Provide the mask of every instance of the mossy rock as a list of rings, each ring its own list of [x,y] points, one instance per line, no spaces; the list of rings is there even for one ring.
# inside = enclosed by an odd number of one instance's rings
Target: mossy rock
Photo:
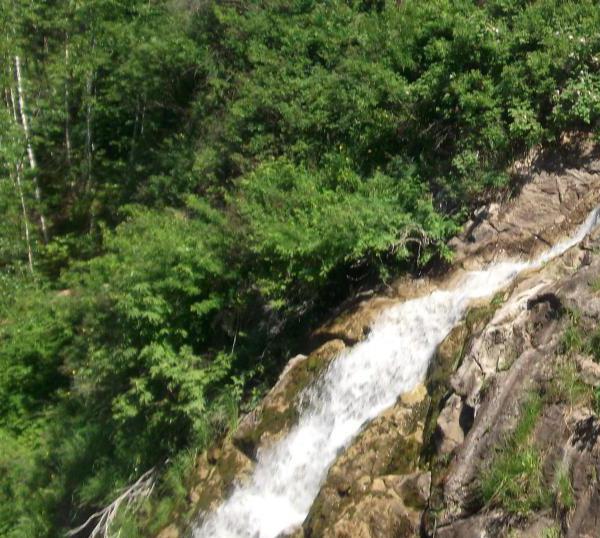
[[[430,396],[430,402],[425,421],[423,448],[421,456],[422,464],[429,462],[435,453],[435,449],[433,441],[433,435],[435,431],[438,417],[449,394],[450,388],[450,378],[460,365],[464,356],[467,345],[472,335],[471,328],[474,325],[463,322],[455,326],[438,348],[431,364],[426,381],[426,385]]]
[[[282,377],[265,398],[259,408],[247,420],[243,420],[233,437],[234,444],[248,456],[254,458],[257,450],[265,435],[276,435],[286,431],[298,420],[298,399],[303,390],[319,377],[330,363],[345,347],[344,343],[340,340],[333,340],[324,344],[306,358],[299,361],[291,367],[289,371],[284,373]]]

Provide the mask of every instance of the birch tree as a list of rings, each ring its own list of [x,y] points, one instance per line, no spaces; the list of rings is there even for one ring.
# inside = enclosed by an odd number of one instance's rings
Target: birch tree
[[[12,179],[20,202],[22,214],[22,219],[28,258],[28,266],[31,274],[33,275],[33,256],[29,224],[28,211],[23,188],[22,175],[22,159],[16,158],[10,158],[8,154],[4,154],[4,158],[13,163],[11,163],[14,170],[10,170],[10,163],[9,166],[9,173]],[[15,99],[12,87],[5,89],[6,106],[10,116],[13,120],[16,126],[18,122]],[[10,132],[14,133],[14,129],[7,125],[5,132],[7,138],[4,149],[9,150],[8,143],[11,137]],[[16,138],[12,137],[13,147]]]
[[[17,84],[18,100],[18,106],[21,125],[23,129],[29,162],[30,167],[34,183],[34,187],[35,197],[38,204],[39,217],[42,235],[45,243],[48,244],[48,233],[44,213],[41,207],[41,192],[37,176],[37,162],[35,156],[28,116],[28,112],[26,108],[26,101],[21,63],[21,59],[18,53],[14,55],[14,65]]]

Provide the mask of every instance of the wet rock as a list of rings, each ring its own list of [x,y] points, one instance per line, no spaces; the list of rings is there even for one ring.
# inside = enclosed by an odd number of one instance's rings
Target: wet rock
[[[313,342],[323,342],[329,340],[338,339],[343,341],[347,345],[353,345],[362,340],[368,335],[370,327],[382,311],[393,304],[398,300],[387,297],[375,296],[359,302],[346,310],[340,315],[314,332],[311,338]]]
[[[402,397],[395,406],[371,422],[332,466],[304,525],[305,534],[309,537],[365,536],[371,538],[387,536],[410,536],[418,528],[420,517],[429,495],[430,474],[416,471],[423,433],[424,421],[428,403],[427,390],[420,384],[416,389]],[[352,529],[360,534],[347,534]]]
[[[190,502],[196,511],[204,512],[213,510],[229,493],[236,482],[243,482],[250,476],[255,463],[229,441],[225,440],[221,447],[202,454],[196,459],[195,478],[195,484],[188,495]]]
[[[430,491],[431,480],[429,473],[416,472],[405,476],[390,475],[375,479],[368,490],[362,495],[345,504],[333,522],[322,530],[315,532],[309,529],[308,536],[315,537],[332,538],[355,537],[373,538],[404,537],[414,536],[418,533],[422,511],[426,506]]]
[[[317,378],[327,365],[345,349],[345,345],[342,340],[337,339],[325,343],[307,357],[303,355],[299,355],[290,360],[276,384],[269,392],[257,408],[242,419],[233,437],[234,444],[250,458],[255,459],[258,448],[272,443],[284,434],[297,419],[297,398],[304,388]]]

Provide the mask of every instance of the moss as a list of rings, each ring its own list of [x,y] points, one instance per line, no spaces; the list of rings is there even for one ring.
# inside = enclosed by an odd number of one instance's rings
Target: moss
[[[497,308],[503,304],[504,304],[505,300],[505,292],[497,292],[492,299],[490,303],[491,307]]]
[[[427,502],[424,498],[415,480],[407,480],[402,486],[401,490],[403,503],[409,508],[413,508],[417,510],[424,510],[427,506]]]
[[[426,397],[419,402],[413,405],[409,414],[405,418],[404,426],[403,430],[406,435],[410,435],[416,432],[422,425],[427,415],[430,403],[430,397]]]
[[[393,445],[388,464],[384,474],[394,474],[398,475],[407,474],[414,471],[418,466],[419,457],[421,448],[421,444],[416,440],[412,438],[399,438]]]
[[[323,360],[321,357],[314,355],[310,355],[306,361],[306,370],[314,374],[316,373],[318,374],[324,368]]]
[[[547,528],[542,531],[541,538],[559,538],[563,535],[562,534],[560,527],[558,525],[554,525],[554,526]]]
[[[476,307],[470,309],[465,318],[465,322],[470,333],[473,333],[481,331],[489,321],[499,306],[499,304],[495,304],[491,301],[489,304]]]
[[[428,400],[428,408],[424,420],[423,446],[421,458],[423,464],[431,464],[436,455],[435,445],[433,438],[436,428],[438,416],[451,389],[449,380],[452,374],[459,366],[463,359],[467,343],[471,335],[466,323],[461,323],[453,329],[440,345],[433,360],[426,382],[427,389],[430,396]]]
[[[217,472],[224,484],[232,483],[240,469],[239,461],[234,450],[227,450],[224,454],[217,462],[216,467]]]
[[[261,414],[260,421],[256,427],[249,431],[247,435],[242,438],[236,439],[236,443],[243,447],[247,453],[253,452],[260,442],[262,436],[266,433],[275,433],[284,430],[296,421],[298,417],[298,412],[294,405],[290,405],[282,411],[271,408],[264,408]]]
[[[448,387],[448,381],[451,374],[459,365],[464,355],[465,345],[468,338],[471,333],[465,323],[461,323],[452,329],[452,330],[440,345],[433,360],[426,382],[429,394],[435,393],[440,388],[444,389]]]
[[[257,425],[242,436],[238,431],[235,441],[246,454],[252,454],[264,433],[275,433],[285,430],[298,420],[297,400],[302,391],[322,373],[339,351],[331,341],[330,345],[326,344],[313,353],[305,360],[298,364],[289,372],[283,392],[277,396],[278,400],[286,403],[277,407],[267,405],[263,407]]]

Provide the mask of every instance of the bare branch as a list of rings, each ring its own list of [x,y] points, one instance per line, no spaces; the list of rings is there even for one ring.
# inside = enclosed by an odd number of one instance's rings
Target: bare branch
[[[90,538],[95,538],[99,537],[106,538],[110,538],[110,529],[118,513],[122,506],[126,508],[139,506],[142,500],[148,498],[154,489],[156,476],[155,467],[142,474],[138,480],[131,485],[124,488],[116,499],[103,509],[93,514],[80,526],[67,532],[67,536],[75,536],[91,525],[95,524],[88,536]]]

